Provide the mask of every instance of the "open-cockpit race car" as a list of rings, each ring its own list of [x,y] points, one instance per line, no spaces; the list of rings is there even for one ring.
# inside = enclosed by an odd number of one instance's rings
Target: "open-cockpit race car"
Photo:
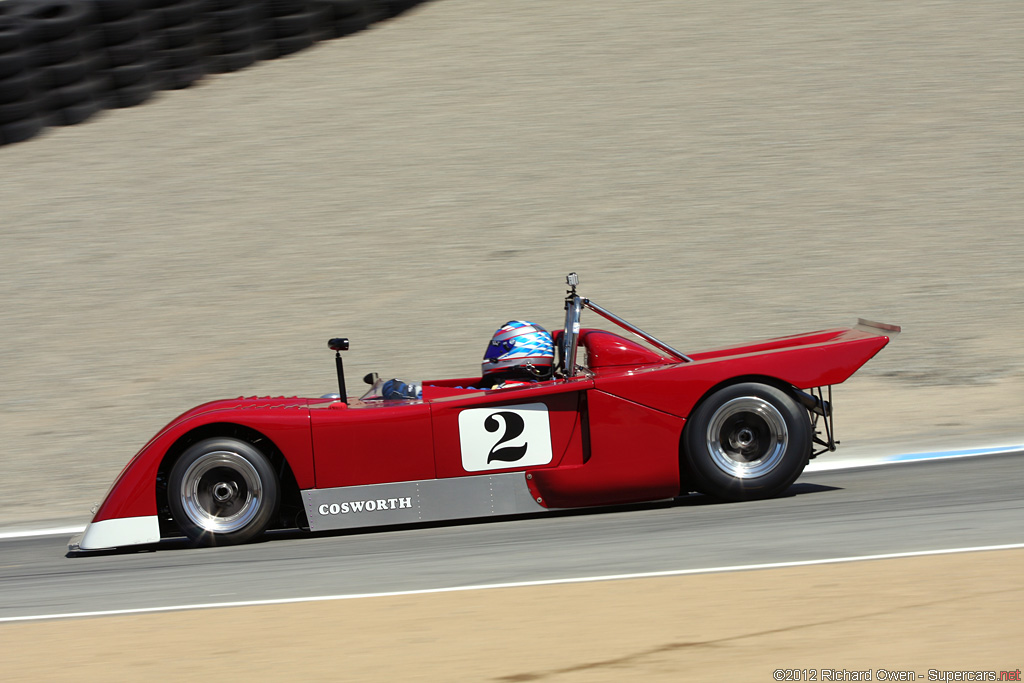
[[[199,546],[244,543],[271,529],[296,528],[317,531],[483,517],[542,513],[553,510],[660,500],[698,492],[728,502],[778,497],[797,479],[811,458],[836,448],[832,416],[832,386],[843,382],[884,347],[901,328],[862,320],[854,327],[826,330],[685,355],[577,293],[576,273],[568,276],[564,328],[553,337],[552,371],[528,381],[492,384],[477,377],[426,381],[412,398],[383,398],[377,377],[366,377],[373,386],[362,399],[347,398],[340,351],[349,349],[347,339],[332,339],[341,392],[321,398],[252,397],[213,401],[184,412],[153,437],[124,468],[83,533],[71,539],[72,552],[148,544],[183,536]],[[580,327],[584,308],[636,336],[640,342],[606,330]]]

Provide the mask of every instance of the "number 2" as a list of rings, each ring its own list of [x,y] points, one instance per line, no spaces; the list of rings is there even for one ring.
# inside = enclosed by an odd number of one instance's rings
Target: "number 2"
[[[496,460],[504,462],[516,462],[524,456],[528,448],[528,442],[521,446],[498,448],[502,444],[514,440],[522,434],[525,428],[525,421],[518,413],[503,411],[486,416],[484,423],[485,429],[489,432],[496,432],[502,425],[494,418],[501,417],[505,427],[504,435],[491,447],[487,460],[488,464]]]

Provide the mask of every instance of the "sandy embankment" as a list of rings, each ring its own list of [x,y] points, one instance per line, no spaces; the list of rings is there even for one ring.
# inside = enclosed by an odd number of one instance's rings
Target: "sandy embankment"
[[[84,516],[133,452],[174,415],[206,399],[252,393],[320,395],[335,385],[326,338],[349,336],[350,387],[369,370],[409,377],[465,376],[474,372],[491,331],[514,316],[557,326],[564,273],[579,270],[585,294],[684,351],[852,323],[860,316],[904,325],[906,332],[837,394],[839,436],[847,447],[894,438],[1022,436],[1024,255],[1024,157],[1023,4],[997,1],[906,3],[705,2],[590,0],[569,4],[530,0],[507,3],[438,0],[370,31],[201,84],[0,150],[0,300],[4,302],[0,372],[0,524]]]
[[[1015,550],[718,574],[580,584],[113,617],[0,626],[5,680],[140,680],[539,681],[772,681],[774,669],[815,669],[822,681],[821,669],[870,670],[911,671],[927,677],[929,670],[1015,670],[1024,666],[1020,644],[1024,639],[1024,550]]]

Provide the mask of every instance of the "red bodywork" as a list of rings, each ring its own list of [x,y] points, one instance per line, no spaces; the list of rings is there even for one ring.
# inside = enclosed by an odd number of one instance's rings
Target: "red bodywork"
[[[605,330],[585,329],[580,331],[581,363],[590,372],[576,377],[489,391],[471,389],[475,378],[425,382],[423,401],[371,401],[298,398],[240,398],[203,404],[176,418],[139,451],[119,476],[92,521],[158,515],[157,480],[165,459],[175,457],[196,429],[207,435],[239,426],[270,441],[283,456],[300,490],[470,476],[460,460],[459,414],[466,409],[543,403],[550,420],[552,459],[544,466],[510,467],[500,472],[526,471],[531,495],[545,507],[562,508],[662,499],[680,495],[680,444],[685,420],[702,398],[726,383],[754,380],[803,389],[841,384],[890,341],[884,330],[861,327],[823,331],[691,354],[692,363],[661,355],[631,340]]]

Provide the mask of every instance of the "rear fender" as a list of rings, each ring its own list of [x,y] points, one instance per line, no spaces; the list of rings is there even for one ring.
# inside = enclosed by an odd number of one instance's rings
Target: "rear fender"
[[[596,388],[679,417],[687,417],[702,399],[721,386],[753,378],[785,388],[808,389],[842,383],[882,349],[890,339],[878,330],[858,328],[833,332],[826,340],[777,348],[759,348],[751,353],[746,348],[735,354],[724,353],[702,358],[702,354],[694,354],[695,362],[668,366],[657,366],[612,373],[596,378]]]

